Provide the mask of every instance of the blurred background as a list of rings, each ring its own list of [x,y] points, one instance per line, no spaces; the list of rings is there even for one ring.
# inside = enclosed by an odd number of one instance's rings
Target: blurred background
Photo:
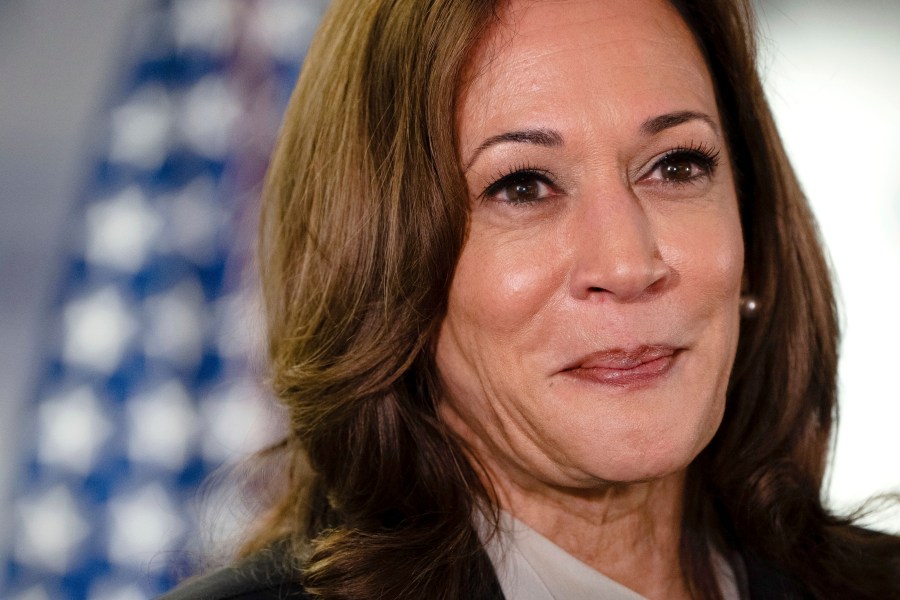
[[[256,197],[280,117],[324,0],[0,0],[0,562],[0,597],[21,600],[85,598],[134,600],[149,598],[167,588],[238,527],[247,514],[213,483],[198,501],[198,484],[220,465],[242,459],[265,442],[276,419],[257,384],[259,323],[254,299],[242,286],[250,271]],[[900,4],[890,0],[759,0],[763,74],[782,134],[819,219],[838,280],[844,332],[840,373],[842,409],[829,493],[833,506],[846,510],[872,494],[900,487],[900,388],[894,379],[900,326]],[[878,527],[900,532],[900,515],[882,514],[872,522]]]

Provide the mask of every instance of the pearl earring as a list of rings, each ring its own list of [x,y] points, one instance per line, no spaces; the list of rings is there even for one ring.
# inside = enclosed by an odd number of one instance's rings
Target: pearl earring
[[[755,318],[759,310],[759,302],[755,295],[745,294],[740,297],[739,309],[741,317],[745,319],[751,319]]]

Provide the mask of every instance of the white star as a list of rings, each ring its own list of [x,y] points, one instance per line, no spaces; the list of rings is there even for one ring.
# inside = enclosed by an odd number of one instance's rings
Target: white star
[[[38,459],[43,463],[56,464],[85,476],[90,470],[98,451],[113,432],[113,427],[108,419],[104,417],[100,403],[89,386],[84,386],[43,401],[39,406]]]
[[[205,77],[190,88],[182,103],[178,129],[185,142],[197,153],[212,159],[222,159],[227,154],[232,138],[232,126],[242,111],[241,103],[230,90],[221,76],[210,75]]]
[[[216,322],[216,346],[221,356],[232,358],[262,357],[265,351],[262,333],[265,328],[262,318],[261,300],[254,287],[247,287],[220,298],[215,304]]]
[[[150,356],[163,358],[178,366],[190,367],[199,363],[203,354],[204,332],[207,318],[202,287],[195,279],[187,279],[167,292],[148,298],[145,303],[147,319],[147,327],[145,335],[145,352]]]
[[[110,559],[113,563],[153,571],[164,567],[166,562],[152,560],[159,554],[171,550],[175,542],[184,531],[184,526],[165,490],[157,483],[151,483],[134,492],[113,498],[109,504],[110,527],[109,548]]]
[[[76,547],[88,537],[90,529],[80,514],[72,495],[66,486],[59,485],[37,497],[19,499],[16,509],[20,525],[19,534],[15,547],[15,555],[20,562],[43,567],[57,573],[63,573],[70,567]]]
[[[261,390],[249,379],[244,379],[230,385],[203,400],[200,410],[207,430],[202,439],[202,450],[204,457],[211,462],[216,463],[242,458],[262,448],[274,438],[273,416],[266,410]]]
[[[63,347],[63,357],[65,361],[105,373],[111,373],[119,363],[129,343],[138,330],[138,323],[131,314],[115,287],[109,286],[73,302],[64,308],[65,336]]]
[[[145,593],[135,584],[123,583],[117,583],[106,580],[101,580],[92,585],[88,596],[88,600],[148,600],[149,596]]]
[[[216,199],[214,182],[206,175],[194,179],[177,193],[167,199],[167,218],[162,237],[158,246],[161,252],[176,252],[185,256],[197,265],[208,265],[217,259],[217,235],[226,223],[227,212]]]
[[[20,594],[12,598],[12,600],[51,600],[51,597],[43,586],[33,586]]]
[[[180,49],[200,49],[214,54],[228,52],[234,41],[234,10],[233,3],[220,0],[182,0],[172,4],[173,25],[176,42]]]
[[[145,200],[141,191],[136,185],[128,188],[109,200],[91,205],[87,210],[87,233],[86,256],[89,261],[128,272],[136,272],[145,262],[148,254],[163,227],[163,219]]]
[[[159,168],[164,161],[168,151],[173,120],[172,112],[172,103],[165,88],[159,84],[149,84],[140,88],[121,106],[113,110],[111,117],[111,136],[109,152],[109,162],[130,164],[143,169],[152,171]]]
[[[299,3],[294,0],[267,0],[261,4],[252,27],[256,38],[268,46],[273,55],[284,61],[295,61],[301,57],[327,3],[319,1],[311,1]]]
[[[128,443],[129,457],[136,462],[148,462],[160,465],[174,470],[183,467],[192,443],[196,427],[196,416],[187,393],[182,385],[174,379],[161,385],[153,391],[129,400],[127,406],[129,428]]]

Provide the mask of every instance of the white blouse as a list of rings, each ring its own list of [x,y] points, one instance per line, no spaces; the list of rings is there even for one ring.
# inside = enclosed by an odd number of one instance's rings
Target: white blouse
[[[642,596],[585,564],[505,511],[501,511],[499,535],[491,539],[485,546],[498,577],[503,594],[507,600],[646,600]],[[732,570],[724,559],[716,555],[715,562],[718,578],[725,600],[739,600],[740,596]]]

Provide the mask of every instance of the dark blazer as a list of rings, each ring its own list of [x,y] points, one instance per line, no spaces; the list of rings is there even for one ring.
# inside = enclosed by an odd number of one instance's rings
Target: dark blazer
[[[186,582],[157,600],[313,600],[306,593],[300,581],[300,573],[285,565],[286,561],[277,552],[266,551],[237,564]],[[774,569],[749,557],[745,562],[749,593],[749,600],[805,600],[813,598],[797,584]],[[489,596],[477,600],[503,600],[505,599],[497,581]],[[468,598],[459,600],[476,600]]]
[[[262,552],[233,566],[218,570],[207,575],[185,581],[175,589],[156,600],[312,600],[300,582],[301,576],[297,570],[290,567],[284,557],[276,550]],[[486,596],[479,598],[468,598],[459,600],[505,600],[498,581],[495,579],[493,587]]]
[[[264,551],[232,566],[218,570],[204,576],[189,579],[157,600],[304,600],[309,598],[300,582],[300,574],[291,569],[274,551]]]

